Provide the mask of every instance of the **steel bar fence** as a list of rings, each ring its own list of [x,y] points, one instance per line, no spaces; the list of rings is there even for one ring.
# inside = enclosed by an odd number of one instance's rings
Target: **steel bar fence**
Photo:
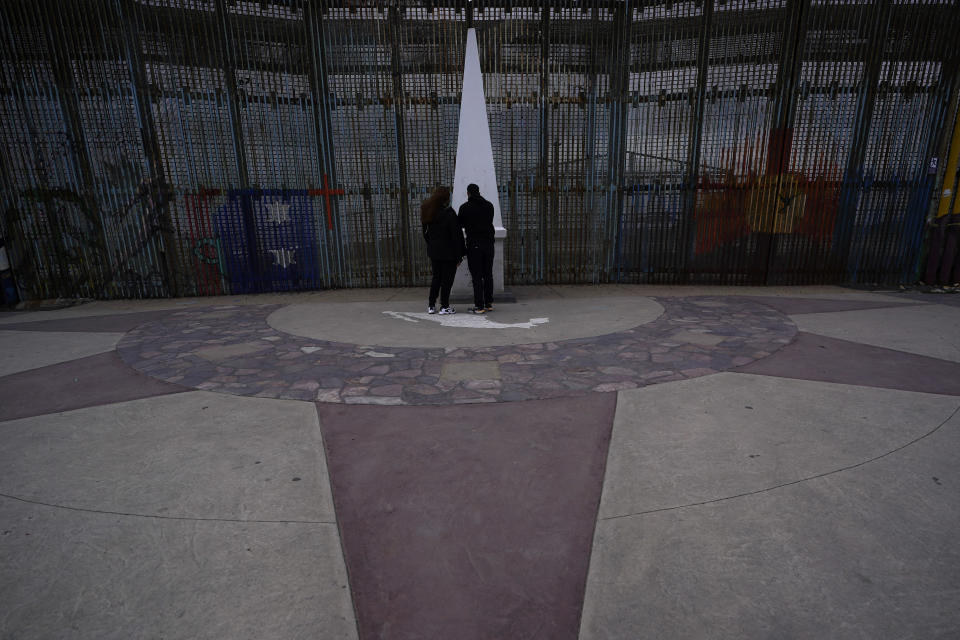
[[[210,0],[7,0],[0,4],[0,224],[21,298],[178,296],[351,287],[424,286],[430,269],[419,231],[419,205],[436,186],[453,183],[466,29],[476,27],[506,237],[504,261],[506,283],[695,283],[746,284],[904,283],[918,278],[932,204],[952,179],[942,169],[957,112],[960,14],[955,0]]]

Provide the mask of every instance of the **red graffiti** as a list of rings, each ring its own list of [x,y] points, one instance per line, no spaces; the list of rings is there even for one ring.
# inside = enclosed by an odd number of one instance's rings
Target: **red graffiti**
[[[325,197],[325,208],[328,225],[328,229],[332,230],[333,228],[331,209],[330,195],[344,195],[344,189],[330,189],[328,185],[328,176],[324,173],[323,180],[323,189],[308,190],[309,195],[314,196],[321,195]]]

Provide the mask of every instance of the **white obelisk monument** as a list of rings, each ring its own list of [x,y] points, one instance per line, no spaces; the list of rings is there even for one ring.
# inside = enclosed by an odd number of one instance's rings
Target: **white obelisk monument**
[[[503,226],[495,170],[475,28],[468,28],[454,182],[450,205],[457,211],[467,199],[466,186],[472,183],[478,185],[481,196],[491,202],[494,208],[495,254],[493,266],[494,296],[504,293],[503,260],[503,242],[507,232]],[[473,290],[466,258],[458,270],[452,292],[458,298],[468,297],[472,300]]]

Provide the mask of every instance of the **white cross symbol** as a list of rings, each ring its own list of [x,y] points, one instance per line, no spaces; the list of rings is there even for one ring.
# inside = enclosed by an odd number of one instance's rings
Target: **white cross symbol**
[[[278,201],[278,202],[267,203],[266,207],[268,212],[267,221],[276,223],[278,225],[289,221],[290,219],[289,213],[290,205]]]
[[[274,256],[274,265],[285,268],[292,264],[296,264],[295,255],[295,249],[288,249],[282,248],[280,249],[273,249],[267,250]]]

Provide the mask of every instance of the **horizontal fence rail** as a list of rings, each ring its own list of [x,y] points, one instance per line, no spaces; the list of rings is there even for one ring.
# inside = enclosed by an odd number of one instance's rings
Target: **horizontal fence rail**
[[[153,297],[427,284],[430,268],[419,230],[419,205],[436,185],[453,183],[467,24],[477,30],[504,227],[504,266],[506,283],[696,283],[741,284],[900,283],[917,279],[931,208],[939,196],[947,143],[957,114],[960,13],[956,0],[441,1],[7,0],[0,4],[0,225],[21,299]]]

